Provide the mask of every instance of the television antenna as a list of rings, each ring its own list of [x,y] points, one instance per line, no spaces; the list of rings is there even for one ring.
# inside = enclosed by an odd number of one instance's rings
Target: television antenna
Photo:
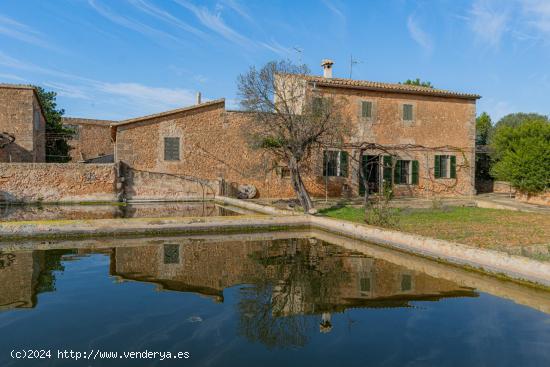
[[[302,55],[303,49],[297,46],[294,46],[292,49],[297,53],[298,59],[300,66],[302,63]]]
[[[350,54],[350,71],[349,76],[350,80],[352,78],[353,66],[359,64],[363,62],[359,60],[353,58],[352,54]]]

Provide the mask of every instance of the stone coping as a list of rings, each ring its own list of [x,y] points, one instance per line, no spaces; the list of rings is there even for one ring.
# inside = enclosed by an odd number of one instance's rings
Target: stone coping
[[[113,219],[37,221],[17,222],[0,222],[0,241],[40,238],[44,239],[59,238],[108,236],[136,236],[166,234],[219,233],[309,228],[316,229],[340,235],[351,239],[363,241],[363,246],[369,246],[368,242],[426,258],[535,284],[550,287],[550,262],[544,262],[492,250],[477,248],[454,242],[447,241],[335,219],[301,214],[231,198],[217,197],[216,202],[239,207],[265,215],[245,215],[233,217],[199,217],[145,218]]]

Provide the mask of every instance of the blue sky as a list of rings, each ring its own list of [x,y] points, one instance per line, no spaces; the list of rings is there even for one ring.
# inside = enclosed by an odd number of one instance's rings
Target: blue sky
[[[267,61],[286,58],[308,64],[314,74],[321,74],[320,62],[322,58],[334,59],[334,77],[350,77],[350,55],[359,62],[353,67],[353,78],[387,82],[397,82],[416,77],[431,81],[436,87],[481,94],[477,112],[488,111],[495,120],[510,112],[536,112],[550,115],[550,0],[382,0],[342,1],[338,0],[268,1],[221,0],[213,1],[180,0],[1,0],[0,5],[0,82],[37,84],[58,92],[58,101],[69,116],[112,119],[123,119],[193,104],[196,91],[201,91],[205,99],[227,98],[229,107],[237,107],[236,77],[252,65],[261,66]]]

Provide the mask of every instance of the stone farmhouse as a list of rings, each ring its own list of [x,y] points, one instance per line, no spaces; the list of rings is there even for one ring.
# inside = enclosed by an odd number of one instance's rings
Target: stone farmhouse
[[[313,197],[358,196],[367,189],[372,193],[381,192],[388,183],[393,184],[395,194],[405,196],[467,196],[475,194],[475,124],[477,95],[418,86],[332,78],[332,61],[323,59],[324,76],[294,75],[303,80],[305,98],[320,98],[334,96],[345,99],[344,114],[351,120],[354,133],[343,149],[330,149],[314,152],[309,169],[304,174],[304,182]],[[288,168],[261,150],[249,148],[242,130],[252,115],[245,111],[227,110],[224,99],[201,102],[199,94],[196,105],[151,115],[119,121],[66,118],[63,123],[77,132],[71,141],[73,162],[105,163],[112,162],[117,165],[115,188],[118,198],[178,199],[193,195],[193,189],[181,189],[181,177],[214,183],[216,194],[233,195],[238,185],[247,184],[256,186],[258,198],[293,198]],[[32,119],[27,120],[29,136],[21,139],[28,151],[36,152],[20,162],[43,161],[43,152],[30,137],[39,138],[41,134],[30,128]],[[27,93],[28,101],[13,103],[20,109],[28,105],[26,114],[30,116],[40,109],[31,88],[18,89],[10,87],[1,89],[22,96]],[[384,151],[359,149],[360,143],[375,143],[384,147]],[[367,178],[367,188],[360,179],[359,171]],[[10,130],[4,122],[0,122],[2,129]],[[11,112],[0,111],[2,118]]]
[[[46,126],[43,110],[40,104],[36,90],[32,87],[28,86],[4,84],[0,84],[0,133],[11,138],[0,151],[0,162],[45,162]]]

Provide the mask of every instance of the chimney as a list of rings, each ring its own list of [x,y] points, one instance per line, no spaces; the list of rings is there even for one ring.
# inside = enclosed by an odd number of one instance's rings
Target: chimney
[[[326,78],[332,78],[332,67],[334,63],[332,60],[328,59],[323,59],[321,63],[321,65],[323,68],[323,77]]]
[[[201,104],[201,92],[197,92],[196,95],[196,103],[197,105]]]

